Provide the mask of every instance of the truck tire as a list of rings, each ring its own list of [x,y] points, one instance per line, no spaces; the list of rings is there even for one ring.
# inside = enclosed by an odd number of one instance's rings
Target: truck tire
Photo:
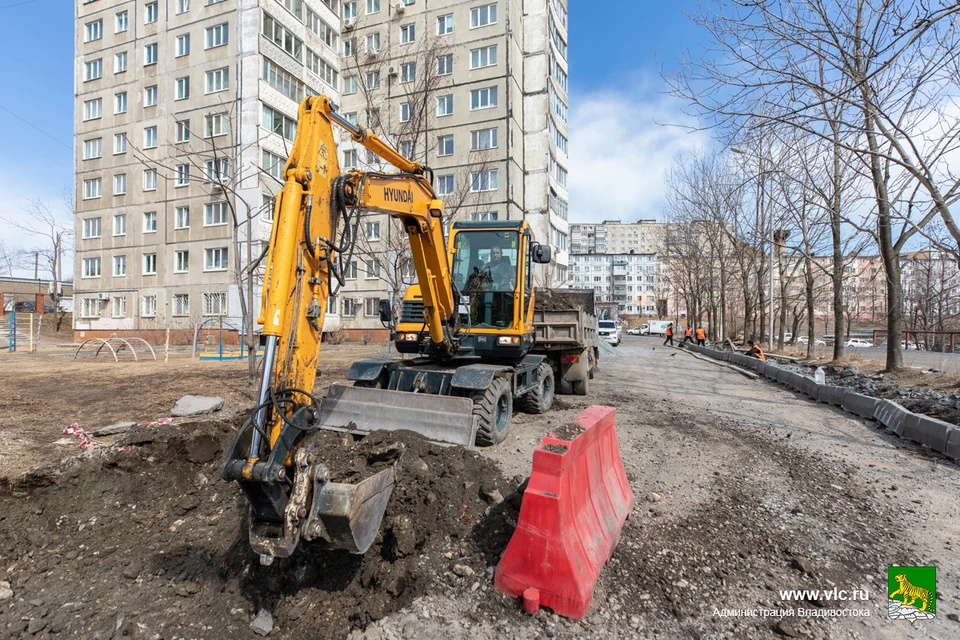
[[[548,363],[544,362],[539,365],[539,374],[540,382],[537,387],[517,399],[517,408],[525,413],[536,414],[542,414],[548,411],[551,407],[554,399],[555,391],[554,376],[552,368]]]
[[[512,415],[513,401],[511,390],[508,381],[496,376],[491,383],[485,390],[472,393],[470,397],[473,401],[473,414],[479,418],[479,423],[475,441],[478,446],[491,446],[502,442],[508,434]]]

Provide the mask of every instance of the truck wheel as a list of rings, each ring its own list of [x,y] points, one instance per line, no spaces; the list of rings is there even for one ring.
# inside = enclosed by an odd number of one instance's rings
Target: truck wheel
[[[479,418],[479,423],[476,438],[476,444],[482,446],[490,446],[502,442],[506,437],[509,430],[513,406],[513,399],[508,381],[499,377],[495,377],[490,385],[485,390],[471,394],[473,402],[473,414]]]
[[[540,381],[538,386],[534,389],[525,394],[518,399],[518,408],[525,413],[536,414],[541,414],[547,412],[552,406],[555,391],[553,370],[548,363],[541,363],[538,368]]]

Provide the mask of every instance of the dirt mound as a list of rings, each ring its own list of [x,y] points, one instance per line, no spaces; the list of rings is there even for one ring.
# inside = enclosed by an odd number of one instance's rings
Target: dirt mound
[[[482,553],[472,551],[471,532],[500,495],[512,495],[494,463],[464,449],[431,444],[415,434],[402,432],[374,433],[361,444],[346,443],[338,436],[322,436],[318,441],[329,464],[350,463],[353,468],[340,474],[344,480],[370,472],[370,451],[399,443],[404,446],[396,484],[376,542],[364,556],[309,547],[263,568],[246,541],[246,503],[237,486],[219,479],[218,465],[236,424],[220,422],[195,422],[134,432],[125,437],[123,446],[99,447],[66,462],[33,472],[14,485],[0,489],[0,577],[10,583],[15,596],[0,605],[0,638],[21,636],[24,632],[86,638],[143,637],[255,638],[249,624],[261,607],[272,613],[279,637],[344,637],[354,628],[406,606],[438,579],[449,579],[456,564],[474,567],[479,574],[487,568]]]

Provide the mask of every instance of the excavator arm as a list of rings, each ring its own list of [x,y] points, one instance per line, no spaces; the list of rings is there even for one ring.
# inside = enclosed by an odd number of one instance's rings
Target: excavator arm
[[[313,395],[324,317],[333,281],[341,279],[336,268],[352,255],[361,211],[384,212],[399,220],[408,235],[415,268],[422,287],[427,325],[437,353],[455,353],[456,304],[442,230],[443,203],[436,196],[422,166],[405,158],[371,132],[360,129],[339,115],[329,97],[307,97],[300,105],[296,137],[283,172],[284,184],[276,198],[273,227],[267,254],[259,323],[263,328],[264,354],[257,406],[231,446],[221,472],[225,478],[238,481],[252,507],[250,541],[264,562],[290,555],[300,539],[324,539],[330,547],[361,553],[372,543],[394,482],[392,468],[355,485],[327,482],[329,473],[312,450],[301,443],[322,417],[320,403]],[[401,170],[391,174],[353,171],[340,175],[333,122],[348,130],[355,141]],[[343,226],[353,226],[345,241],[336,231]]]

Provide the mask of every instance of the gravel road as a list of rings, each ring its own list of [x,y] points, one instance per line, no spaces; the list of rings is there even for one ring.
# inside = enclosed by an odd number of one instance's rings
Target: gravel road
[[[756,381],[648,338],[631,336],[603,359],[588,398],[560,397],[559,409],[543,417],[519,415],[506,444],[482,452],[500,463],[506,476],[529,473],[530,450],[546,428],[562,424],[591,403],[617,407],[621,452],[637,501],[613,559],[601,575],[589,616],[584,622],[569,622],[544,611],[532,619],[484,582],[470,590],[456,583],[351,636],[357,638],[441,637],[470,639],[563,637],[604,638],[636,637],[707,638],[959,638],[956,615],[960,608],[960,468],[863,421],[762,380]],[[887,566],[933,564],[938,568],[938,617],[928,622],[889,621],[885,618]],[[835,602],[823,597],[798,602],[780,599],[780,589],[833,589],[866,591],[866,601]],[[725,609],[790,610],[797,616],[745,617],[717,615]],[[858,617],[820,617],[824,612],[839,609],[858,610]]]

